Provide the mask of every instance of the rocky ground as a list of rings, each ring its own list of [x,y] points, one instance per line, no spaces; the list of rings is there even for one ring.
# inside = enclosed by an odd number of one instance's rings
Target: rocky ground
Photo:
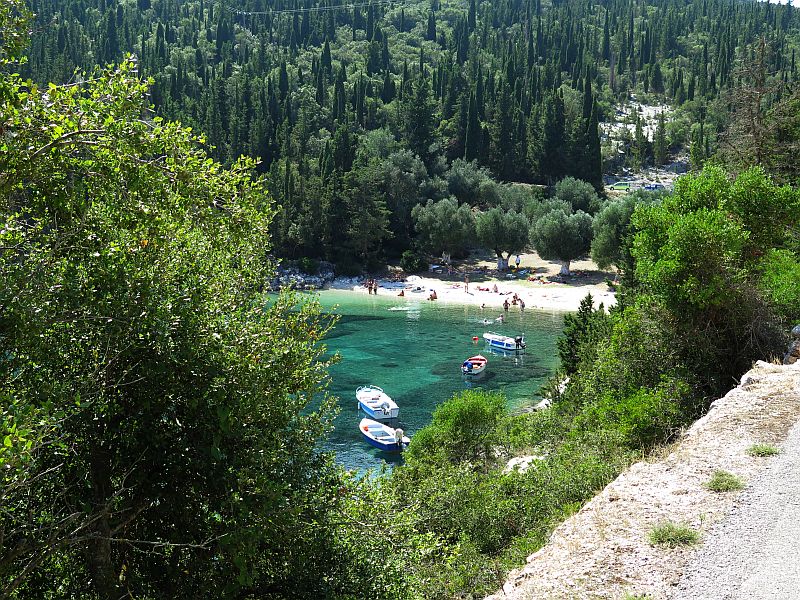
[[[773,595],[750,596],[740,584],[744,581],[768,581],[775,578],[768,572],[745,574],[748,552],[744,550],[733,566],[725,558],[731,549],[716,542],[723,523],[734,523],[726,543],[744,542],[756,532],[773,532],[782,527],[779,517],[784,510],[751,511],[751,521],[737,520],[735,511],[751,502],[752,494],[763,488],[760,477],[769,479],[769,465],[782,457],[762,458],[750,456],[746,450],[755,443],[783,444],[794,424],[800,421],[800,362],[787,367],[759,361],[743,378],[739,386],[714,403],[706,416],[695,423],[663,456],[635,464],[553,532],[548,545],[529,557],[526,567],[512,572],[502,590],[489,598],[493,600],[550,599],[645,598],[656,600],[671,598],[788,598],[797,596]],[[655,525],[668,521],[685,524],[699,532],[703,541],[722,558],[718,571],[706,571],[693,561],[705,544],[671,549],[649,544],[648,534]],[[796,536],[788,532],[789,538],[773,548],[774,554],[760,563],[763,567],[787,570],[787,563],[796,565],[788,571],[797,576]],[[714,472],[721,469],[736,474],[748,484],[743,492],[714,493],[704,487]],[[788,474],[800,474],[796,462],[789,461],[776,470],[764,506],[781,506],[788,499],[779,493]],[[731,595],[714,586],[732,571],[743,571],[730,585]],[[699,572],[709,595],[701,595],[689,580]],[[791,443],[800,444],[800,432],[789,438],[786,457],[800,456]],[[798,584],[797,579],[788,581],[786,585]],[[761,541],[774,539],[767,533]]]

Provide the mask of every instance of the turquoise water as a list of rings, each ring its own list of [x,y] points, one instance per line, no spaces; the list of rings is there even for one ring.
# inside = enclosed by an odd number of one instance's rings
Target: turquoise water
[[[512,306],[505,324],[483,324],[483,320],[498,317],[497,310],[482,310],[477,306],[465,306],[382,296],[371,296],[329,290],[318,294],[323,308],[340,316],[338,323],[326,341],[330,353],[337,352],[342,359],[330,369],[332,381],[331,392],[339,397],[341,411],[335,421],[335,428],[324,447],[336,452],[338,461],[348,468],[361,470],[399,459],[371,447],[361,438],[357,425],[364,415],[358,411],[354,392],[358,386],[368,384],[378,385],[397,402],[400,408],[399,418],[390,425],[402,427],[413,440],[414,432],[427,425],[436,406],[457,392],[470,386],[505,392],[510,410],[530,404],[540,386],[554,371],[558,363],[556,341],[563,326],[563,313],[527,310],[522,314]],[[512,336],[524,333],[527,345],[527,354],[517,357],[491,354],[484,346],[482,335],[486,330]],[[487,370],[474,382],[466,382],[461,376],[460,365],[466,358],[479,352],[488,358]],[[477,345],[472,340],[473,335],[481,338]]]

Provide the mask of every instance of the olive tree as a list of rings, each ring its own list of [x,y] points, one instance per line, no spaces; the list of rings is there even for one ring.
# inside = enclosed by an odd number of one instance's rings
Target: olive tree
[[[592,238],[592,217],[582,211],[568,213],[563,210],[555,209],[541,216],[534,224],[531,229],[531,240],[539,256],[546,260],[556,260],[562,263],[560,274],[568,276],[571,261],[585,254],[589,251]]]
[[[437,255],[441,253],[447,255],[463,251],[475,237],[475,221],[471,208],[466,204],[459,205],[455,198],[447,198],[437,202],[430,200],[424,205],[419,204],[413,209],[412,214],[418,234],[418,240],[421,246],[432,254]]]
[[[523,214],[512,211],[506,211],[500,208],[493,208],[478,215],[476,219],[476,230],[479,242],[485,247],[495,251],[497,258],[497,266],[499,270],[507,269],[509,257],[513,254],[523,251],[527,245],[529,240],[528,234],[529,222]]]

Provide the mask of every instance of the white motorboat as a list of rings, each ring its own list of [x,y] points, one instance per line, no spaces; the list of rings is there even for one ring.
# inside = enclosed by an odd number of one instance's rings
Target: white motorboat
[[[376,420],[385,420],[397,418],[399,413],[399,406],[380,387],[371,385],[359,386],[356,392],[356,397],[358,402],[359,408],[372,418]]]
[[[523,352],[526,347],[523,334],[515,337],[506,336],[492,332],[488,332],[483,334],[484,339],[490,348],[501,350],[508,352]]]
[[[371,445],[381,450],[389,452],[399,452],[405,449],[411,441],[404,433],[402,429],[396,428],[392,428],[384,424],[364,417],[360,422],[359,429],[367,442]]]

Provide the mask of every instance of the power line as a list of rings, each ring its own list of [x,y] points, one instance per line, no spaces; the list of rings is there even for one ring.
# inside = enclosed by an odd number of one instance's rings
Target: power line
[[[321,12],[340,10],[351,10],[355,8],[365,8],[371,5],[376,6],[394,4],[405,4],[404,0],[373,0],[375,1],[355,4],[349,4],[291,9],[260,11],[240,11],[226,6],[227,10],[236,15],[247,16],[273,15]]]

